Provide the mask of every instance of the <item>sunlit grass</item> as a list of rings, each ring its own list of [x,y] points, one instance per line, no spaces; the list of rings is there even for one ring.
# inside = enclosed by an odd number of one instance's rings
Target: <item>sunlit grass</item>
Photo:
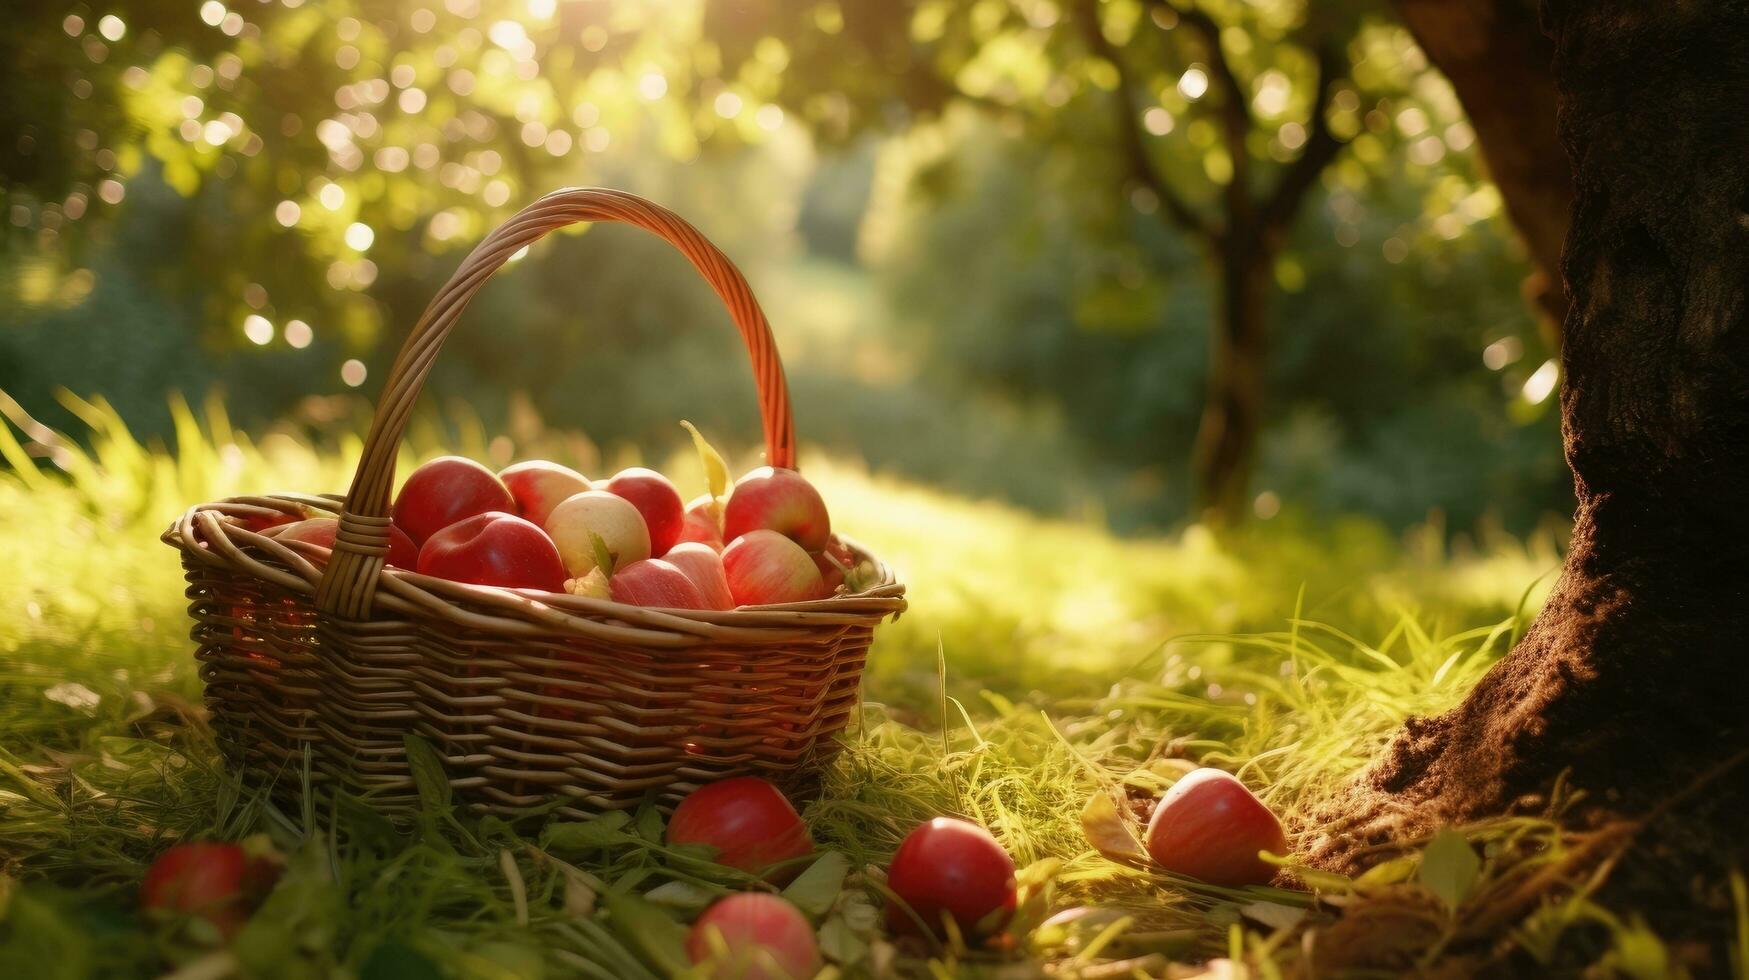
[[[1588,875],[1622,840],[1575,834],[1548,820],[1503,821],[1469,830],[1486,855],[1455,915],[1417,883],[1414,855],[1359,883],[1307,876],[1324,900],[1296,891],[1211,889],[1108,860],[1091,847],[1081,825],[1086,801],[1103,793],[1146,800],[1195,763],[1232,770],[1282,814],[1299,813],[1364,764],[1405,717],[1449,707],[1508,646],[1556,559],[1551,548],[1499,539],[1456,556],[1427,536],[1402,542],[1359,520],[1317,529],[1287,518],[1223,543],[1199,528],[1151,540],[1121,540],[1090,524],[1046,519],[993,502],[960,499],[882,476],[844,459],[808,457],[804,464],[833,506],[838,526],[890,560],[911,588],[912,610],[882,630],[871,664],[870,703],[806,813],[820,841],[852,857],[851,893],[872,897],[879,867],[918,819],[949,811],[988,825],[1017,858],[1030,894],[1006,953],[895,949],[874,938],[852,972],[979,973],[1025,955],[1064,975],[1095,969],[1163,974],[1169,961],[1235,955],[1260,968],[1288,970],[1314,944],[1356,967],[1507,955],[1554,963],[1569,927],[1608,921],[1622,943],[1643,942],[1634,924],[1588,903]],[[13,896],[0,921],[0,973],[75,977],[147,974],[169,959],[228,974],[301,976],[357,968],[384,949],[406,948],[471,978],[559,975],[608,962],[605,975],[637,975],[622,944],[576,906],[580,880],[643,890],[673,878],[716,889],[666,864],[634,827],[622,847],[557,857],[535,850],[539,823],[466,820],[387,843],[360,812],[283,812],[240,785],[220,765],[200,711],[175,555],[155,538],[187,504],[247,491],[343,489],[359,442],[345,430],[317,442],[279,432],[255,440],[230,430],[218,405],[179,413],[176,447],[142,447],[101,403],[71,402],[93,430],[85,447],[36,434],[34,449],[59,463],[32,462],[12,429],[1,434],[0,513],[0,828],[0,893]],[[266,832],[295,858],[274,915],[225,956],[184,946],[138,922],[130,903],[146,861],[171,840]],[[1049,913],[1087,904],[1102,910],[1078,923],[1037,928]],[[451,449],[486,457],[485,436],[465,425]],[[566,440],[550,433],[513,448],[519,456],[547,452]],[[410,453],[437,450],[432,426]],[[530,909],[519,913],[508,860]],[[1388,924],[1357,932],[1369,914]]]

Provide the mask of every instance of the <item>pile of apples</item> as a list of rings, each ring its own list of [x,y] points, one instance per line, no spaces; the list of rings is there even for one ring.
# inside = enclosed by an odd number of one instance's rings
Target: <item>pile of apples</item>
[[[635,466],[596,484],[573,469],[546,460],[523,461],[496,473],[470,459],[447,455],[422,464],[407,479],[394,502],[386,565],[458,582],[591,596],[633,605],[674,609],[711,610],[822,599],[836,593],[856,566],[852,553],[831,530],[828,511],[818,491],[795,470],[760,467],[741,477],[723,497],[704,494],[686,505],[671,481],[656,471]],[[332,549],[338,528],[335,518],[314,518],[266,530],[274,538]]]

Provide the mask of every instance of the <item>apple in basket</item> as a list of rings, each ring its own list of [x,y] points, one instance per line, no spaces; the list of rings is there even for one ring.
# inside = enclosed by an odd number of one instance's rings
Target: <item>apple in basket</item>
[[[566,574],[558,549],[541,529],[524,519],[505,512],[491,511],[464,519],[433,534],[418,551],[417,572],[453,581],[510,588],[527,588],[554,592],[563,591]]]
[[[571,577],[584,577],[598,566],[596,545],[597,539],[618,568],[651,557],[649,532],[642,516],[634,505],[620,496],[605,491],[591,490],[571,496],[554,508],[544,527],[557,549]]]
[[[721,510],[714,498],[708,493],[695,498],[687,506],[678,538],[679,543],[694,542],[703,544],[718,552],[722,551],[724,544],[721,522]]]
[[[301,542],[332,550],[336,539],[339,521],[334,518],[311,518],[274,529],[268,535],[282,542]],[[416,567],[419,550],[405,531],[391,524],[389,528],[390,537],[385,561],[387,565],[410,570]]]
[[[430,537],[461,520],[488,512],[514,513],[517,507],[511,493],[493,472],[477,462],[456,456],[445,456],[426,462],[411,473],[393,504],[392,521],[406,532],[414,543],[422,547]]]
[[[721,556],[731,594],[738,605],[756,605],[797,602],[823,598],[826,594],[825,584],[813,558],[798,544],[774,530],[761,529],[748,532],[732,540]]]
[[[632,605],[678,609],[706,609],[711,608],[697,586],[680,568],[662,559],[644,559],[615,570],[609,580],[610,596],[614,601]]]
[[[680,495],[668,478],[653,470],[639,466],[620,471],[606,482],[604,489],[631,502],[644,519],[650,538],[650,555],[661,558],[679,539],[684,510]]]
[[[808,552],[819,551],[827,545],[830,532],[830,521],[827,509],[818,491],[796,471],[765,466],[753,470],[736,482],[724,507],[723,522],[724,539],[731,542],[749,532],[761,529],[771,530],[791,539]]]
[[[827,547],[811,555],[819,569],[828,594],[835,593],[845,582],[848,573],[856,567],[857,561],[849,547],[835,533],[829,537]]]
[[[517,515],[543,528],[552,511],[559,503],[573,495],[593,489],[589,480],[575,470],[547,460],[530,460],[511,465],[500,472],[498,476],[514,498]]]
[[[692,541],[683,541],[668,551],[663,560],[681,569],[698,589],[706,603],[705,608],[724,610],[732,609],[736,605],[729,586],[722,558],[718,552],[705,544]]]

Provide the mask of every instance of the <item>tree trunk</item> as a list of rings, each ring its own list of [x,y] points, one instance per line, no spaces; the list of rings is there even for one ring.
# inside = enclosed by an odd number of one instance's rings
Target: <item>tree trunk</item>
[[[1269,257],[1262,250],[1226,247],[1218,251],[1221,291],[1212,332],[1207,389],[1191,462],[1197,515],[1214,524],[1228,526],[1242,521],[1249,500],[1248,493],[1263,416],[1267,363],[1266,319],[1270,271]]]
[[[1676,860],[1724,861],[1741,848],[1742,802],[1749,799],[1749,710],[1749,549],[1749,213],[1749,5],[1737,0],[1646,3],[1641,0],[1550,0],[1543,13],[1555,42],[1561,138],[1574,164],[1576,200],[1563,264],[1571,299],[1564,352],[1563,432],[1578,499],[1575,529],[1561,581],[1523,640],[1456,709],[1433,719],[1411,719],[1380,758],[1308,824],[1319,829],[1310,852],[1324,866],[1351,869],[1364,862],[1356,848],[1446,823],[1500,813],[1544,792],[1564,770],[1595,806],[1630,815],[1682,802],[1644,832],[1654,841],[1687,840]],[[1704,794],[1680,794],[1711,770]]]
[[[1572,194],[1571,169],[1556,132],[1556,94],[1551,65],[1555,45],[1539,29],[1534,0],[1394,0],[1400,16],[1432,63],[1450,80],[1477,135],[1483,159],[1504,200],[1507,213],[1525,243],[1534,269],[1525,290],[1544,315],[1542,319],[1557,347],[1567,305],[1560,272],[1561,250],[1567,231]]]

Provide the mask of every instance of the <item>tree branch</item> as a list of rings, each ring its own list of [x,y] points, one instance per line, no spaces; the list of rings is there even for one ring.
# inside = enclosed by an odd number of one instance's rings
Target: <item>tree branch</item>
[[[1075,7],[1074,14],[1090,49],[1095,55],[1112,64],[1118,74],[1118,85],[1113,104],[1116,109],[1115,117],[1127,162],[1134,178],[1155,194],[1173,220],[1185,229],[1212,242],[1221,237],[1221,231],[1186,201],[1169,182],[1149,152],[1140,127],[1143,107],[1136,102],[1132,80],[1128,67],[1117,48],[1105,35],[1099,17],[1099,0],[1086,0]]]
[[[1220,115],[1224,140],[1232,165],[1232,175],[1225,190],[1230,227],[1240,227],[1248,224],[1254,206],[1250,186],[1250,156],[1246,143],[1253,124],[1247,90],[1227,58],[1221,45],[1221,27],[1212,17],[1192,3],[1178,4],[1170,0],[1147,0],[1149,7],[1169,11],[1199,36],[1205,49],[1213,84],[1221,93]]]
[[[1328,115],[1336,83],[1343,71],[1345,60],[1332,43],[1325,41],[1315,48],[1317,63],[1317,88],[1308,125],[1308,139],[1299,157],[1287,166],[1268,195],[1264,198],[1259,214],[1261,232],[1266,235],[1280,234],[1293,219],[1305,195],[1345,144],[1329,128]]]

